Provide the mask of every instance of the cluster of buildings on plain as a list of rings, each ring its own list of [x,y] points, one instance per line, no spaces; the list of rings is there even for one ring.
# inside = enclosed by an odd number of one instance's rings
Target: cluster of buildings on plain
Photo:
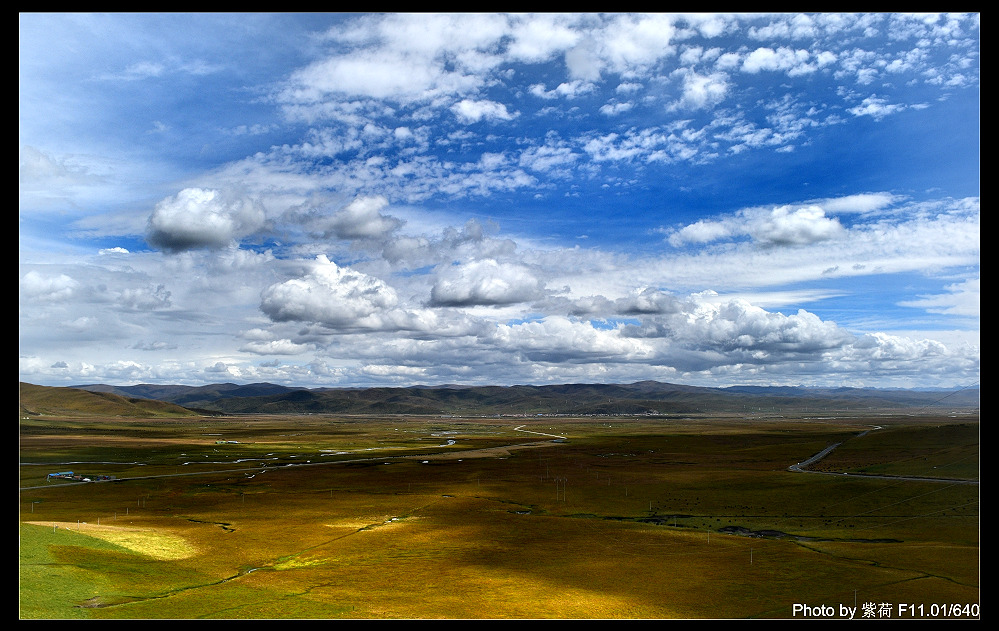
[[[116,477],[112,475],[92,475],[76,474],[71,471],[65,472],[49,473],[46,478],[48,482],[54,479],[61,480],[69,480],[85,482],[104,481],[114,480]]]

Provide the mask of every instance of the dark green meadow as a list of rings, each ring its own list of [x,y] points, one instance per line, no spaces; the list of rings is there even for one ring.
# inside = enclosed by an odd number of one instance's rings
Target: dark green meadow
[[[37,419],[20,422],[20,615],[21,619],[598,618],[805,618],[795,605],[853,607],[859,619],[866,603],[891,604],[890,617],[908,617],[899,604],[924,604],[924,618],[940,603],[977,606],[980,601],[980,516],[978,476],[979,419],[895,417],[822,419],[664,418],[532,418],[333,417],[313,416],[158,419]],[[46,473],[65,470],[117,476],[116,481],[73,484],[46,481]],[[787,470],[833,443],[843,444],[809,473]],[[953,482],[869,477],[864,474],[951,478]]]

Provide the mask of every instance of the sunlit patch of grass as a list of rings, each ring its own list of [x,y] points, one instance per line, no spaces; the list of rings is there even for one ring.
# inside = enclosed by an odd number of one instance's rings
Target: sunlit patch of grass
[[[24,522],[31,524],[70,531],[103,540],[122,547],[136,553],[163,560],[183,559],[193,556],[197,553],[196,549],[182,537],[166,532],[143,528],[83,523],[51,522]]]

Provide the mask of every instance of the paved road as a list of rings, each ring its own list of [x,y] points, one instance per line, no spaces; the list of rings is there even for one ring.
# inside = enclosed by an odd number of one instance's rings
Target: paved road
[[[836,443],[831,445],[805,461],[790,466],[789,470],[796,472],[807,473],[822,473],[820,472],[809,471],[803,468],[819,461],[840,445],[843,443]]]
[[[518,431],[528,433],[550,437],[556,439],[566,439],[566,436],[545,433],[528,430],[521,429],[524,425],[521,425],[514,428],[513,427],[514,431]]]

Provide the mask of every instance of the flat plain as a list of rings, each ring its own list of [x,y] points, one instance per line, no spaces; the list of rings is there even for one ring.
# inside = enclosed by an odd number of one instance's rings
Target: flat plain
[[[20,422],[20,619],[669,619],[977,617],[980,598],[979,415],[896,415],[823,417],[730,416],[678,417],[475,417],[260,415],[189,418],[22,418]],[[115,476],[111,481],[72,483],[47,476],[65,470],[86,476]],[[789,469],[833,445],[838,447],[801,473]]]

